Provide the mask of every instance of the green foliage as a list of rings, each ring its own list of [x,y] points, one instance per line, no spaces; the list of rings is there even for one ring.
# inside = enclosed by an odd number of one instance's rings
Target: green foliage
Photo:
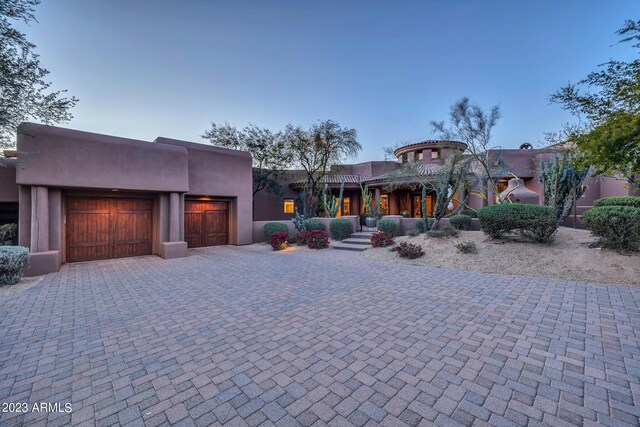
[[[275,250],[282,250],[286,248],[287,246],[289,237],[287,232],[277,232],[273,234],[272,233],[270,240],[271,247]]]
[[[212,123],[210,128],[201,137],[208,140],[214,146],[251,152],[253,164],[253,196],[263,190],[273,194],[277,197],[282,197],[282,189],[279,179],[284,172],[292,164],[292,153],[288,149],[282,132],[275,132],[252,124],[242,129],[238,129],[228,123],[220,124]]]
[[[574,141],[577,153],[576,164],[580,167],[594,166],[596,174],[603,174],[611,176],[622,175],[633,185],[640,186],[638,175],[640,171],[640,58],[629,61],[610,60],[601,65],[599,70],[590,73],[576,84],[568,84],[551,96],[551,101],[562,105],[579,119],[577,125],[567,125],[560,139]],[[627,20],[623,28],[616,32],[623,37],[620,43],[633,42],[632,48],[640,48],[640,21]]]
[[[311,232],[316,230],[320,230],[324,231],[324,226],[321,220],[320,220],[316,218],[310,218],[304,221],[304,227],[306,231]]]
[[[0,246],[0,286],[8,285],[12,285],[18,282],[22,278],[28,259],[28,248],[19,246]]]
[[[385,232],[386,232],[395,236],[398,234],[398,230],[399,226],[398,222],[394,221],[390,219],[380,219],[377,223],[377,227],[378,231]]]
[[[0,227],[0,246],[5,245],[12,245],[15,238],[17,234],[18,228],[17,224],[5,224]]]
[[[432,229],[426,232],[427,236],[434,238],[441,238],[448,237],[448,232],[443,229]]]
[[[557,223],[559,224],[563,222],[571,212],[574,207],[574,202],[580,198],[586,190],[585,182],[589,173],[589,167],[582,169],[576,169],[568,156],[562,158],[556,157],[546,161],[541,161],[540,167],[539,182],[543,183],[544,193],[543,197],[545,206],[550,206],[554,208],[556,212]]]
[[[333,239],[339,240],[343,240],[347,238],[352,234],[353,230],[352,223],[350,220],[343,218],[338,218],[331,221],[329,226],[330,234]]]
[[[477,211],[470,209],[460,210],[460,215],[464,215],[468,216],[472,218],[477,218]]]
[[[449,218],[449,222],[451,226],[459,230],[469,230],[471,226],[472,220],[470,216],[464,215],[455,215]]]
[[[0,147],[12,147],[16,129],[23,134],[28,132],[19,125],[31,119],[47,124],[69,121],[72,117],[69,111],[78,101],[75,97],[67,98],[61,96],[65,91],[50,91],[51,83],[46,80],[49,71],[41,66],[39,55],[34,53],[35,45],[29,42],[24,34],[14,27],[13,23],[17,22],[22,27],[36,21],[34,10],[41,0],[1,0],[0,5]]]
[[[290,220],[293,222],[294,226],[298,232],[306,231],[304,226],[305,216],[300,214],[299,213],[297,207],[294,208],[295,212],[295,216]]]
[[[524,236],[528,237],[538,242],[550,242],[557,229],[556,214],[552,207],[517,203],[507,203],[487,206],[478,211],[478,216],[482,231],[493,238],[499,238],[506,234],[518,231]]]
[[[472,253],[477,253],[477,247],[475,242],[471,241],[466,241],[456,244],[455,246],[458,252],[467,254]]]
[[[265,239],[265,240],[270,241],[272,235],[276,233],[281,232],[287,233],[288,232],[288,228],[286,224],[279,223],[275,222],[271,222],[264,225],[263,232]]]
[[[425,233],[433,227],[435,223],[435,219],[430,217],[428,217],[426,222],[424,218],[417,219],[415,224],[415,228],[418,232],[423,233]]]
[[[633,251],[640,250],[640,208],[629,206],[601,206],[586,211],[583,215],[583,223],[594,235],[600,237],[607,246],[620,250]]]
[[[608,206],[630,206],[640,208],[640,197],[636,196],[614,196],[610,197],[607,197],[596,200],[593,203],[595,207]]]
[[[312,249],[323,249],[329,247],[329,238],[328,234],[324,231],[320,230],[314,230],[309,233],[308,237],[307,246]]]
[[[409,237],[416,237],[420,235],[421,233],[417,229],[413,229],[409,231],[408,234]]]
[[[448,238],[449,237],[458,237],[459,235],[459,230],[456,228],[450,225],[446,225],[442,230]]]
[[[328,185],[325,185],[323,193],[323,206],[326,216],[330,218],[335,218],[340,210],[340,208],[342,205],[343,197],[344,183],[341,183],[340,188],[339,197],[337,198],[331,194],[330,195],[329,199],[327,199],[327,195]]]
[[[420,245],[413,244],[406,242],[402,242],[391,250],[397,252],[400,257],[404,258],[413,259],[418,258],[424,256],[424,251]]]
[[[371,243],[373,247],[385,247],[390,246],[394,244],[394,235],[387,232],[381,231],[373,234],[371,238]]]

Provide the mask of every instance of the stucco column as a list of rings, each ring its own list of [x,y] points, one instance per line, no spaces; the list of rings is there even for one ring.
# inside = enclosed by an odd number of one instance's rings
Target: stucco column
[[[30,252],[45,252],[49,250],[49,216],[48,193],[48,188],[41,186],[33,186],[31,190],[31,229]]]
[[[175,242],[180,241],[180,197],[178,193],[172,192],[169,196],[169,242]]]

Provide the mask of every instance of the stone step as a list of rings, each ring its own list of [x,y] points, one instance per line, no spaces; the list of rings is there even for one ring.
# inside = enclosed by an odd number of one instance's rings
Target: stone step
[[[333,248],[339,250],[356,251],[360,251],[358,252],[364,251],[371,247],[371,245],[353,244],[337,243],[332,245]]]
[[[370,240],[372,236],[375,233],[371,232],[358,232],[351,234],[349,238],[354,239]]]
[[[370,245],[370,239],[354,238],[350,237],[341,241],[341,243],[345,244],[360,245]]]

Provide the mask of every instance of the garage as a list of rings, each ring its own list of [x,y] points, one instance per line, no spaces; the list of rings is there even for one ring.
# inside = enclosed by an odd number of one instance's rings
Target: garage
[[[225,245],[229,243],[229,202],[225,201],[195,200],[185,200],[185,211],[184,230],[185,240],[190,248],[220,245]]]
[[[142,198],[108,198],[70,197],[66,200],[66,262],[108,259],[152,254],[152,246],[153,200]]]

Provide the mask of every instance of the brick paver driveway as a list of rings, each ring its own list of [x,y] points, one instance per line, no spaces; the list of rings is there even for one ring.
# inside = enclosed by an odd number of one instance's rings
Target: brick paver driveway
[[[2,413],[1,425],[25,423],[123,425],[193,424],[282,425],[434,425],[539,425],[639,425],[640,400],[640,288],[574,283],[536,278],[502,276],[390,264],[372,265],[359,255],[337,251],[275,253],[249,248],[222,247],[191,251],[189,258],[167,261],[152,257],[68,265],[26,292],[0,301],[0,394],[3,402],[71,402],[73,413]]]

